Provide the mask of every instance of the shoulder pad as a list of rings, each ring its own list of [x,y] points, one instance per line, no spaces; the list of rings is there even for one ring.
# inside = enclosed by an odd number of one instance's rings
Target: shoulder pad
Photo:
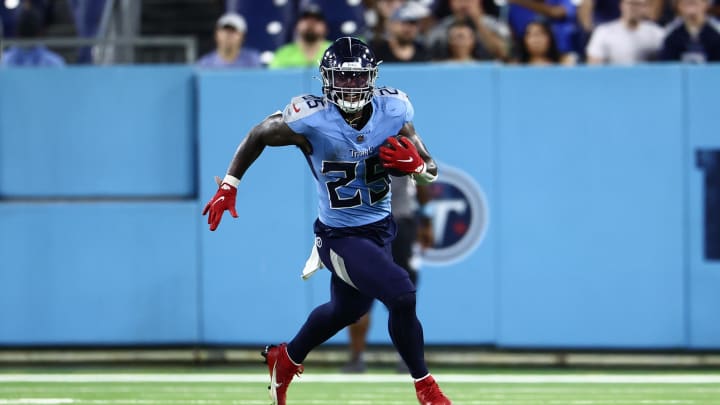
[[[290,122],[302,119],[327,108],[327,103],[324,97],[320,97],[312,95],[302,95],[293,98],[283,111],[283,118],[285,122]]]
[[[385,87],[376,88],[374,91],[374,96],[379,97],[387,97],[398,98],[404,100],[408,100],[407,94],[398,89],[384,86]]]

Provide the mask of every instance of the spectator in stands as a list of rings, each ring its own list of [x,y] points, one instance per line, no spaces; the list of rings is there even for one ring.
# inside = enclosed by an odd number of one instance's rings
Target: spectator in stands
[[[102,18],[106,5],[106,0],[97,0],[93,1],[79,0],[69,0],[69,4],[71,9],[76,33],[81,38],[87,38],[92,39],[98,37]],[[93,47],[89,46],[83,46],[78,49],[75,63],[82,64],[93,64]],[[46,1],[46,15],[53,15],[53,6],[54,0]]]
[[[416,0],[424,3],[433,9],[433,15],[438,19],[442,19],[447,16],[452,14],[449,4],[449,0]],[[504,1],[490,0],[482,0],[482,7],[486,15],[490,15],[497,18],[500,18],[500,7],[506,4]],[[428,3],[432,4],[431,7]]]
[[[426,61],[430,58],[424,45],[416,40],[419,29],[418,24],[420,19],[427,17],[430,12],[427,8],[417,3],[407,3],[395,11],[392,16],[388,25],[388,34],[386,39],[378,39],[371,42],[371,47],[374,51],[376,57],[386,63],[401,62],[419,62]]]
[[[524,65],[544,66],[557,64],[561,63],[566,64],[572,64],[573,58],[568,58],[562,60],[556,45],[554,37],[548,24],[544,22],[536,21],[527,25],[525,32],[518,44],[518,53],[517,62]]]
[[[620,19],[620,0],[581,0],[577,7],[577,13],[579,22],[585,30],[590,31],[597,25]],[[651,0],[655,2],[659,0]]]
[[[452,62],[458,62],[460,63],[477,61],[475,50],[477,46],[477,40],[474,29],[474,25],[470,21],[466,20],[456,20],[448,27],[447,40],[447,49],[445,61]]]
[[[578,55],[580,51],[577,46],[578,24],[577,20],[575,0],[508,0],[509,5],[508,19],[514,34],[517,38],[522,38],[525,34],[527,25],[534,21],[547,20],[549,24],[559,52],[563,59]]]
[[[279,48],[276,52],[270,64],[270,68],[311,67],[315,67],[326,49],[330,46],[331,42],[326,39],[328,30],[324,14],[318,6],[313,4],[309,4],[301,10],[298,20],[295,27],[295,41]]]
[[[621,0],[580,0],[577,12],[580,23],[585,30],[590,30],[595,26],[616,20],[620,18],[621,10]],[[674,17],[674,11],[673,11],[675,0],[648,0],[647,5],[647,18],[661,26],[671,21]]]
[[[586,49],[587,64],[633,64],[653,60],[662,44],[664,33],[663,29],[653,22],[644,20],[648,17],[648,0],[621,0],[621,17],[617,20],[599,25],[593,33]]]
[[[649,0],[648,10],[649,8],[648,18],[661,26],[665,26],[674,20],[676,16],[675,10],[677,1],[675,0]]]
[[[579,0],[576,9],[576,13],[579,26],[586,32],[591,32],[594,27],[596,22],[593,15],[594,11],[595,4],[595,0]]]
[[[577,8],[576,8],[578,32],[575,41],[575,49],[584,51],[588,43],[596,24],[594,16],[594,8],[596,4],[596,0],[578,0]],[[585,57],[584,52],[579,52],[577,59],[578,62],[585,61]],[[609,19],[613,20],[614,18]]]
[[[371,42],[386,39],[386,35],[388,30],[388,24],[394,12],[408,1],[406,0],[378,0],[370,1],[366,0],[365,5],[368,11],[366,15],[366,23],[368,27],[367,31],[363,35],[368,42]]]
[[[452,14],[439,21],[436,27],[431,30],[427,38],[427,43],[431,50],[434,59],[447,59],[448,28],[457,20],[469,19],[473,25],[477,40],[476,41],[475,57],[479,59],[506,59],[509,53],[510,31],[506,25],[495,18],[485,14],[482,5],[482,0],[450,0],[449,4]]]
[[[216,49],[201,58],[197,63],[199,67],[216,68],[254,68],[262,66],[259,53],[256,49],[242,47],[247,29],[246,20],[239,14],[230,12],[223,15],[219,18],[216,24],[215,35]]]
[[[720,23],[713,19],[708,17],[709,0],[678,0],[677,9],[680,18],[676,20],[667,27],[667,34],[664,40],[661,52],[661,59],[667,61],[679,61],[693,63],[720,62]]]
[[[578,36],[577,43],[580,49],[585,49],[596,26],[613,21],[618,20],[621,14],[620,7],[621,0],[576,0],[580,3],[577,7],[577,13],[580,32]],[[661,27],[673,20],[674,14],[672,3],[676,0],[646,0],[646,19],[653,22]]]
[[[44,46],[40,44],[26,47],[10,47],[4,53],[0,62],[1,66],[48,67],[64,66],[65,62],[63,58],[56,53],[51,51]],[[33,39],[39,37],[43,30],[43,23],[42,18],[39,12],[32,8],[25,8],[20,12],[17,23],[17,37],[24,39]]]

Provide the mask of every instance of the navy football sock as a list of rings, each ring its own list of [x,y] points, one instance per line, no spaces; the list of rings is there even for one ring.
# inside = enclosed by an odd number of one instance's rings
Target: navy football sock
[[[389,315],[388,325],[391,338],[398,352],[408,367],[413,378],[417,379],[423,377],[429,373],[424,358],[424,339],[422,327],[416,315],[416,294],[412,292],[400,296],[388,303]]]

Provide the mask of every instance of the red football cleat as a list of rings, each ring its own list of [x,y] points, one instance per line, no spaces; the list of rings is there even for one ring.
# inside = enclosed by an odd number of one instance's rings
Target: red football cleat
[[[451,402],[443,393],[432,376],[428,374],[428,376],[419,381],[415,382],[415,387],[418,400],[421,405],[451,405]]]
[[[287,344],[283,343],[278,346],[273,345],[267,346],[261,354],[265,357],[268,367],[271,379],[269,388],[272,401],[272,405],[286,405],[286,395],[288,387],[295,375],[300,375],[304,370],[303,365],[296,365],[290,358],[287,352]]]

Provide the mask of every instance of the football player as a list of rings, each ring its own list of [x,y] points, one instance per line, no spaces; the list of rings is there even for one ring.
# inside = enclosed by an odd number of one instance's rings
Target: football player
[[[422,326],[417,318],[415,289],[406,271],[393,261],[390,244],[396,233],[396,225],[391,215],[389,172],[412,175],[419,184],[431,183],[437,176],[437,167],[412,124],[414,110],[406,95],[398,89],[375,86],[378,62],[370,48],[358,38],[344,37],[338,39],[325,50],[320,66],[323,96],[305,95],[293,98],[282,113],[271,115],[252,129],[239,146],[215,195],[204,208],[211,231],[217,228],[225,210],[237,218],[235,204],[238,184],[249,167],[267,146],[296,145],[306,154],[316,182],[319,199],[319,215],[314,225],[316,253],[324,266],[331,271],[331,300],[313,310],[294,338],[287,343],[268,346],[264,352],[271,378],[270,395],[275,405],[285,405],[288,387],[294,376],[303,372],[302,363],[310,351],[365,314],[374,299],[380,300],[389,310],[389,333],[395,347],[406,364],[414,380],[418,401],[424,405],[444,405],[452,403],[441,391],[425,364]]]

